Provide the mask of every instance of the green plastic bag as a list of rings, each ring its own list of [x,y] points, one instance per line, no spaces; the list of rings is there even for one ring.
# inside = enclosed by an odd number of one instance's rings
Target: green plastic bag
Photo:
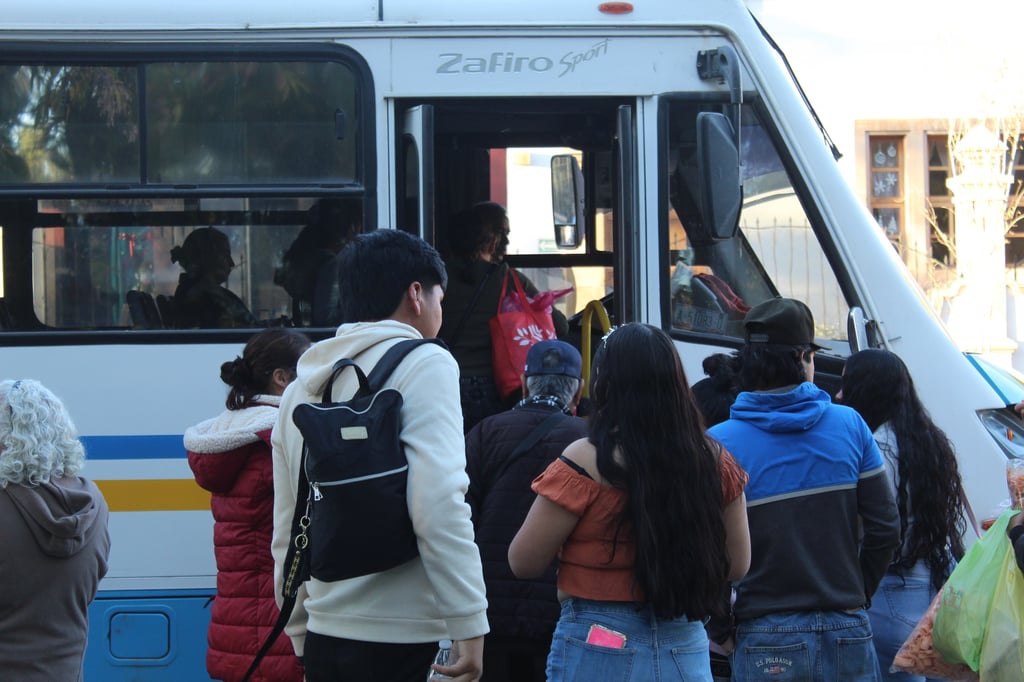
[[[980,662],[981,679],[987,682],[1021,682],[1024,678],[1024,647],[1021,642],[1024,629],[1024,579],[1012,550],[1007,551],[997,578],[989,618],[986,624]]]
[[[936,615],[933,636],[934,648],[948,663],[966,663],[973,671],[979,671],[984,640],[995,593],[1004,579],[1003,570],[1006,558],[1013,552],[1005,532],[1009,521],[1018,511],[1008,510],[1002,514],[985,534],[974,543],[954,570],[942,589],[940,605]]]

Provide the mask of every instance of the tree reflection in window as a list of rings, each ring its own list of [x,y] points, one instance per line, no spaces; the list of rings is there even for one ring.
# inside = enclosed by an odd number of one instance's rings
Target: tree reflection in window
[[[189,61],[107,65],[0,65],[0,182],[11,184],[92,183],[169,184],[218,184],[340,182],[357,180],[358,96],[355,74],[345,64],[325,61]]]

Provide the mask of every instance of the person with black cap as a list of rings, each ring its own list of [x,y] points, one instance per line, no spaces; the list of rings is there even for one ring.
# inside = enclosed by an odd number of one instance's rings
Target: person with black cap
[[[709,434],[727,448],[750,476],[746,491],[751,541],[751,565],[748,574],[734,585],[735,648],[732,655],[733,682],[774,678],[784,672],[787,678],[828,682],[836,680],[880,680],[880,669],[871,638],[871,628],[866,609],[900,541],[900,519],[881,455],[867,425],[854,409],[832,403],[829,394],[813,385],[815,352],[824,348],[815,342],[812,313],[803,302],[777,297],[753,307],[744,318],[746,341],[739,358],[739,382],[742,390],[732,407],[730,419],[709,429]]]
[[[511,410],[487,417],[470,430],[466,438],[468,472],[470,483],[467,499],[472,509],[475,538],[480,549],[488,598],[488,619],[491,629],[483,657],[488,682],[511,680],[519,682],[544,681],[546,660],[560,609],[557,598],[555,564],[550,565],[541,577],[517,581],[507,561],[508,547],[525,518],[535,496],[530,483],[573,442],[587,435],[587,423],[573,414],[583,388],[581,355],[572,345],[558,340],[541,341],[530,348],[522,378],[523,397]]]

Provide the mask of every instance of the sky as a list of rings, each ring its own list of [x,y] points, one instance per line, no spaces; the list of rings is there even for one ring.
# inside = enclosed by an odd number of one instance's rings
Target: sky
[[[783,50],[809,98],[843,155],[844,170],[852,172],[854,120],[886,118],[945,118],[976,113],[987,103],[998,98],[1024,102],[1024,49],[1017,34],[1024,21],[1024,0],[865,0],[845,4],[816,0],[747,0],[747,5]]]

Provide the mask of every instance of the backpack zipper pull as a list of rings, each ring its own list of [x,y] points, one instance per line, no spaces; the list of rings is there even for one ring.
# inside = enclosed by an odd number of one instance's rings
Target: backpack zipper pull
[[[315,483],[311,483],[311,487],[313,492],[313,500],[318,501],[322,500],[323,496],[319,489],[319,484],[314,482]]]

